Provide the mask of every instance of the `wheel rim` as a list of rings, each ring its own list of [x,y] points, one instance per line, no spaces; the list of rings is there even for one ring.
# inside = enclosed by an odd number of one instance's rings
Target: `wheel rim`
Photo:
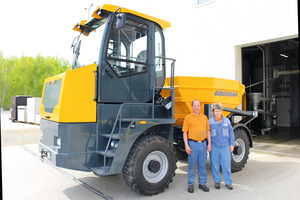
[[[232,157],[235,162],[239,162],[242,161],[243,157],[244,159],[245,153],[245,149],[246,149],[244,141],[241,139],[237,139],[235,142],[235,146],[239,146],[240,147],[242,151],[240,155],[235,155],[237,154],[232,153]]]
[[[165,176],[167,172],[168,168],[168,160],[166,156],[163,152],[159,151],[154,151],[149,154],[144,161],[143,166],[143,174],[144,176],[147,181],[152,183],[156,183],[163,179]],[[151,166],[154,162],[156,163],[155,166],[156,166],[155,170],[152,170],[151,172]],[[157,168],[159,165],[159,169]]]

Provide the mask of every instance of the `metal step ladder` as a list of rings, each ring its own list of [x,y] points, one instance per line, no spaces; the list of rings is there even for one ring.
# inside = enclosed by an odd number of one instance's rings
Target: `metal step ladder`
[[[107,140],[105,149],[101,150],[99,150],[99,146],[97,141],[97,150],[96,152],[100,158],[98,159],[103,159],[103,166],[92,168],[92,170],[95,174],[104,176],[107,175],[111,175],[110,169],[114,159],[117,148],[114,148],[110,145],[117,144],[118,144],[120,140],[122,135],[126,132],[129,127],[129,125],[132,121],[134,119],[121,119],[118,114],[113,127],[111,133],[103,133],[96,134],[97,139],[95,140],[99,140],[99,136],[100,137]]]

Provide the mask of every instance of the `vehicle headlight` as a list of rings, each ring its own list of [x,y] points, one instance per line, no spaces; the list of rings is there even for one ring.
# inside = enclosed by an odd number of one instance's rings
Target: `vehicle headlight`
[[[56,137],[55,146],[59,146],[60,148],[61,144],[61,138],[60,137]]]

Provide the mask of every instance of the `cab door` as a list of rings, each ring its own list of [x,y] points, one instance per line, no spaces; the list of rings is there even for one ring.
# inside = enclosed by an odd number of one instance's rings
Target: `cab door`
[[[120,103],[121,102],[146,102],[150,101],[152,97],[151,82],[151,66],[154,59],[148,59],[155,56],[150,52],[154,52],[153,48],[154,44],[154,39],[151,35],[151,30],[153,30],[153,24],[146,20],[127,14],[124,27],[120,29],[116,28],[116,20],[107,27],[109,31],[106,36],[106,40],[102,49],[101,63],[99,69],[99,76],[100,80],[99,82],[100,102]]]

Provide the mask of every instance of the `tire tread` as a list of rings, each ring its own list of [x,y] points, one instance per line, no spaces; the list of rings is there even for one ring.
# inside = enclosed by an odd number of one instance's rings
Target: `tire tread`
[[[173,180],[173,178],[175,175],[175,171],[177,167],[176,164],[177,161],[175,156],[175,152],[173,148],[172,144],[165,139],[161,137],[153,135],[148,135],[138,139],[133,145],[130,151],[123,168],[122,171],[122,175],[124,180],[130,189],[139,194],[146,196],[150,196],[158,194],[163,192],[169,185]],[[162,144],[163,145],[167,145],[172,151],[174,158],[175,162],[174,163],[174,171],[170,179],[164,187],[159,188],[159,189],[154,191],[148,190],[146,190],[140,187],[136,182],[138,178],[135,174],[136,167],[135,162],[138,158],[142,150],[149,145],[150,145],[157,142]]]

